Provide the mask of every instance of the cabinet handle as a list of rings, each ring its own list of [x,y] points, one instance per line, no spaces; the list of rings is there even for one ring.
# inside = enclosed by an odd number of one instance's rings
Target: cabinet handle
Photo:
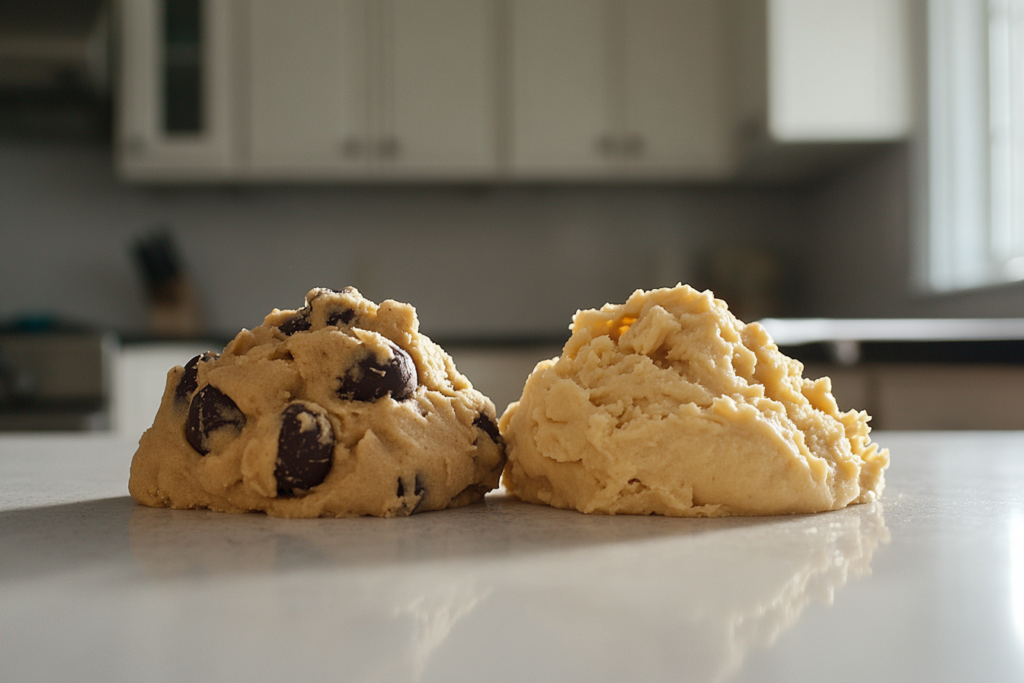
[[[351,136],[339,143],[338,148],[338,152],[343,158],[350,159],[357,159],[362,157],[364,153],[364,142],[357,137]]]
[[[124,149],[127,155],[137,157],[144,155],[146,148],[146,141],[140,136],[131,136],[124,141]]]
[[[645,150],[645,142],[642,136],[634,134],[626,137],[623,142],[623,156],[635,159],[641,157]]]
[[[397,158],[400,152],[400,145],[398,140],[393,137],[390,137],[379,140],[377,147],[377,153],[380,158],[391,160]]]
[[[611,134],[605,134],[600,136],[599,136],[595,142],[595,146],[599,154],[605,157],[612,157],[616,156],[619,146],[615,136]]]

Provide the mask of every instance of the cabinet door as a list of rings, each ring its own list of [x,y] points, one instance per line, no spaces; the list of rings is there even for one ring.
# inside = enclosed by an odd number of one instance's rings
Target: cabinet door
[[[363,169],[369,156],[369,101],[367,67],[368,2],[364,0],[250,0],[250,163],[255,175],[273,173],[275,177],[292,175],[318,177],[335,172],[356,171]]]
[[[137,0],[120,4],[122,63],[118,109],[117,156],[119,172],[128,179],[196,179],[227,176],[233,167],[231,129],[232,7],[229,3],[208,1],[178,2],[171,0]]]
[[[772,0],[767,6],[768,74],[769,99],[767,104],[769,131],[774,139],[783,142],[843,142],[896,140],[907,134],[910,124],[907,6],[902,0],[858,0],[854,2],[822,2],[818,0]]]
[[[627,172],[656,176],[664,174],[689,178],[722,177],[731,169],[730,132],[724,98],[719,0],[624,0],[626,130],[622,149]]]
[[[380,74],[382,85],[380,124],[380,162],[393,164],[397,171],[429,175],[468,172],[495,171],[497,167],[496,97],[496,16],[494,0],[383,0],[381,29],[384,46]]]
[[[608,67],[607,24],[605,18],[609,3],[590,0],[513,0],[511,8],[511,163],[515,175],[581,177],[607,174],[609,160],[606,143],[613,132],[611,80]]]

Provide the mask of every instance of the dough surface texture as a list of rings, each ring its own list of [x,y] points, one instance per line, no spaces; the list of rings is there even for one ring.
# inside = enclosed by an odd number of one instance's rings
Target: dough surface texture
[[[131,465],[129,492],[137,502],[151,507],[200,508],[229,512],[262,511],[278,517],[398,516],[471,504],[497,486],[505,459],[493,404],[457,371],[451,357],[419,331],[414,308],[388,299],[378,306],[350,287],[343,290],[317,289],[308,292],[304,309],[272,311],[255,330],[242,330],[219,354],[207,353],[169,371],[161,404],[152,427],[143,434]]]
[[[507,491],[526,501],[588,513],[693,516],[761,515],[819,512],[875,500],[882,493],[889,454],[870,441],[866,412],[840,412],[832,395],[830,378],[804,379],[802,364],[782,354],[761,325],[740,323],[713,294],[681,286],[635,293],[623,304],[576,312],[562,356],[539,363],[526,382],[520,401],[510,404],[499,423],[509,456],[502,481]]]

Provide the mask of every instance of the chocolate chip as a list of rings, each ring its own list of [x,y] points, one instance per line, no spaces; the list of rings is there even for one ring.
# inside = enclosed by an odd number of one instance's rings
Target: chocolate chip
[[[214,352],[209,351],[192,358],[184,367],[184,371],[180,378],[177,386],[175,390],[175,400],[181,402],[187,402],[197,387],[198,366],[199,362],[207,362],[216,359],[220,355]]]
[[[350,309],[348,309],[338,312],[334,312],[329,315],[327,319],[327,326],[335,326],[339,324],[347,325],[351,323],[356,314],[354,310]]]
[[[427,492],[426,486],[418,473],[415,478],[415,482],[414,495],[419,499],[412,511],[414,514],[420,508],[425,501]]]
[[[473,422],[473,425],[486,433],[494,443],[501,443],[501,438],[498,426],[494,420],[485,414],[481,413]]]
[[[366,350],[366,354],[340,378],[341,384],[337,392],[342,399],[362,401],[372,401],[380,399],[390,394],[393,399],[399,401],[409,398],[418,385],[418,377],[415,365],[408,353],[389,340],[385,340],[392,352],[393,358],[380,363],[373,352]]]
[[[205,456],[210,452],[209,439],[213,432],[222,429],[229,428],[240,432],[246,423],[246,417],[231,398],[210,384],[198,391],[192,400],[185,426],[186,438],[196,451]]]
[[[411,512],[416,512],[425,500],[426,488],[424,480],[420,474],[416,474],[414,480],[412,496],[417,500]],[[406,487],[401,478],[399,478],[397,488],[397,498],[404,498],[406,494]]]
[[[282,413],[282,422],[278,440],[278,447],[275,473],[279,494],[292,494],[294,489],[307,490],[323,482],[331,468],[334,445],[333,428],[323,412],[317,411],[302,403],[292,403]]]
[[[279,329],[286,335],[290,336],[297,332],[309,330],[311,326],[310,320],[311,310],[309,305],[298,311],[281,325]]]

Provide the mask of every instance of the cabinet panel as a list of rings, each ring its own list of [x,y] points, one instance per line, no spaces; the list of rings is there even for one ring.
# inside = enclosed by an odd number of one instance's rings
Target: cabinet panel
[[[556,172],[586,175],[607,173],[607,160],[599,148],[601,139],[611,132],[610,91],[606,65],[607,57],[606,15],[609,4],[590,0],[516,0],[512,5],[511,25],[512,135],[511,159],[515,172],[524,174]]]
[[[878,409],[881,416],[876,427],[881,429],[914,430],[995,429],[1024,430],[1024,368],[1017,366],[931,366],[896,366],[892,368],[880,368],[877,375],[878,391]]]
[[[512,13],[513,169],[517,175],[579,178],[628,176],[687,179],[723,177],[731,168],[730,135],[722,94],[719,8],[716,0],[605,0],[598,2],[583,0],[515,0]]]
[[[168,3],[157,0],[138,0],[119,4],[122,56],[117,124],[118,166],[123,176],[132,179],[192,179],[227,176],[233,167],[231,136],[232,97],[232,4],[225,2],[199,2],[194,40],[188,45],[175,44],[167,31]],[[171,71],[167,65],[190,61],[196,67],[198,108],[194,121],[180,130],[168,113],[172,108],[166,98],[175,91],[167,86]]]
[[[662,169],[695,176],[722,176],[730,169],[729,128],[723,99],[719,5],[715,0],[646,0],[624,2],[625,58],[626,160],[633,171],[644,171]]]
[[[255,169],[290,167],[303,169],[359,167],[365,163],[368,147],[367,9],[369,4],[363,0],[293,0],[289,2],[274,0],[252,0],[250,41],[251,67],[250,93],[251,163]]]
[[[904,0],[859,0],[855,2],[822,2],[818,0],[769,0],[767,13],[769,102],[768,107],[769,132],[779,141],[796,142],[879,140],[895,139],[905,135],[909,125],[909,102],[906,9]]]
[[[496,37],[495,3],[490,0],[433,0],[429,3],[412,0],[394,0],[393,5],[393,34],[386,29],[385,37],[390,38],[393,60],[383,75],[386,108],[383,114],[385,152],[389,151],[388,138],[393,135],[397,147],[394,151],[394,162],[398,168],[420,168],[438,172],[473,169],[495,171],[497,162],[495,49]]]

